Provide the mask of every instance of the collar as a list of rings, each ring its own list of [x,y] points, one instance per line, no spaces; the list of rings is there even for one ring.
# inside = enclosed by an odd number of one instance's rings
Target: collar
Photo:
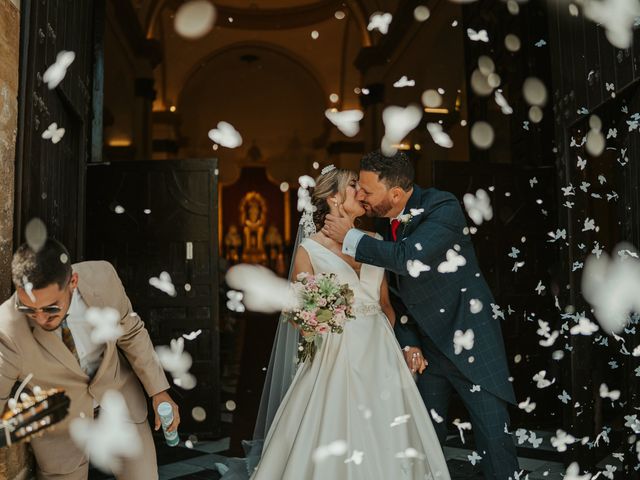
[[[81,294],[77,288],[73,292],[71,301],[67,316],[73,318],[83,318],[86,308],[84,301]]]
[[[396,217],[388,219],[390,224],[395,220],[396,220],[400,221],[402,216],[404,213],[406,209],[406,206]]]

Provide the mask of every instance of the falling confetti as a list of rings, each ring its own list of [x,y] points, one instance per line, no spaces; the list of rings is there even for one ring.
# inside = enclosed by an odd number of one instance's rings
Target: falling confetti
[[[416,278],[423,272],[431,271],[431,267],[422,263],[421,261],[416,259],[417,260],[407,260],[407,270],[412,277]]]
[[[297,301],[297,297],[287,281],[278,276],[272,271],[262,266],[245,264],[239,264],[230,268],[226,275],[227,284],[233,289],[243,291],[243,303],[247,310],[266,313],[278,312],[284,309],[295,307]]]
[[[356,450],[354,450],[351,456],[346,459],[345,458],[344,464],[353,462],[355,465],[359,465],[362,463],[364,456],[364,452]]]
[[[216,10],[212,3],[206,0],[193,0],[182,4],[175,13],[174,24],[174,28],[177,33],[183,37],[192,40],[198,39],[208,34],[212,29],[216,19]]]
[[[454,347],[454,352],[457,356],[464,350],[471,350],[474,345],[475,336],[472,329],[469,329],[464,332],[461,330],[456,330],[454,333],[454,337],[453,341]]]
[[[439,108],[442,104],[442,99],[441,94],[437,91],[432,89],[428,89],[423,92],[421,96],[421,100],[424,106],[428,108]]]
[[[453,249],[449,249],[446,254],[446,261],[439,264],[437,270],[441,273],[452,273],[457,271],[459,267],[466,265],[466,259],[461,255]]]
[[[476,32],[474,29],[468,28],[467,31],[467,35],[471,41],[478,41],[486,43],[490,42],[489,41],[489,39],[487,31],[483,29]]]
[[[409,420],[411,417],[411,415],[406,414],[397,417],[391,422],[390,427],[395,427],[399,425],[406,424]]]
[[[48,128],[42,134],[42,138],[46,140],[50,139],[53,144],[58,144],[63,137],[65,133],[65,128],[59,128],[55,122],[50,124]]]
[[[535,402],[531,402],[531,400],[528,396],[525,401],[519,403],[518,406],[521,409],[527,412],[527,413],[531,413],[536,408],[536,404]]]
[[[162,271],[158,277],[151,277],[149,280],[149,284],[154,287],[171,296],[176,296],[177,292],[172,282],[171,277],[168,272]]]
[[[474,145],[478,148],[482,150],[489,149],[492,145],[494,141],[495,135],[493,128],[490,124],[484,121],[478,121],[472,126],[471,131],[471,139]]]
[[[414,18],[419,22],[423,22],[427,20],[430,16],[430,12],[429,8],[423,5],[419,5],[421,6],[417,6],[414,10]]]
[[[120,324],[120,313],[115,309],[108,307],[105,308],[89,307],[85,314],[85,319],[92,328],[90,336],[91,340],[94,344],[101,344],[117,340],[124,332]]]
[[[486,191],[482,189],[478,189],[475,195],[470,193],[465,194],[463,198],[464,205],[469,217],[473,220],[476,225],[481,225],[485,221],[490,221],[493,217],[493,210],[491,206],[490,198]]]
[[[336,440],[327,445],[321,446],[316,449],[313,453],[312,457],[313,461],[317,463],[322,461],[332,456],[341,456],[346,454],[348,449],[347,441],[342,440]]]
[[[68,69],[75,59],[75,53],[71,51],[63,51],[58,52],[55,63],[50,66],[44,73],[42,79],[47,85],[50,90],[56,88],[62,81],[65,77]]]
[[[215,143],[231,149],[236,148],[242,145],[243,140],[239,132],[229,123],[224,121],[220,121],[215,129],[210,130],[208,133],[208,137]]]
[[[25,234],[26,242],[33,252],[39,252],[46,243],[48,236],[46,226],[43,221],[38,218],[33,218],[28,223],[25,229]]]
[[[386,156],[393,156],[397,151],[396,145],[400,143],[410,131],[417,127],[422,117],[422,109],[416,105],[410,105],[404,108],[397,106],[389,106],[385,108],[382,114],[382,118],[385,128],[385,134],[382,140],[381,145],[382,153]]]
[[[456,419],[452,422],[454,426],[456,426],[458,430],[460,435],[461,441],[464,445],[465,441],[464,434],[464,430],[469,430],[469,432],[472,428],[472,427],[471,423],[467,422],[461,422],[460,419]]]
[[[109,389],[100,400],[100,414],[95,421],[84,418],[74,418],[69,425],[69,432],[73,442],[89,456],[93,465],[106,472],[117,472],[122,468],[122,458],[134,458],[142,453],[142,444],[135,424],[131,421],[125,400],[119,392]]]
[[[540,389],[543,389],[548,387],[554,383],[555,383],[555,378],[552,380],[548,380],[546,377],[546,372],[547,371],[543,370],[533,376],[533,379],[536,383],[536,387]]]
[[[367,28],[368,31],[378,30],[382,34],[388,34],[389,26],[393,18],[391,13],[382,13],[378,12],[371,15]]]
[[[630,47],[633,39],[633,26],[636,19],[640,14],[640,4],[634,1],[624,0],[586,0],[583,5],[583,10],[584,16],[594,22],[603,26],[605,30],[606,37],[613,46],[622,49],[626,49]]]
[[[508,103],[508,102],[500,90],[496,90],[494,96],[496,102],[501,109],[502,113],[506,115],[510,115],[513,113],[513,109]]]
[[[406,76],[402,76],[400,79],[395,82],[394,82],[393,86],[396,88],[400,88],[411,87],[415,86],[415,80],[411,80]]]
[[[597,320],[607,333],[620,333],[628,322],[630,313],[640,311],[640,298],[637,293],[640,289],[640,261],[630,256],[618,255],[610,258],[605,252],[600,259],[591,255],[586,259],[582,281],[582,288],[585,299],[592,305]],[[633,247],[625,244],[621,244],[616,247],[617,252],[628,250],[632,252],[637,250]],[[599,253],[603,252],[598,248]]]
[[[199,329],[198,330],[190,332],[189,334],[183,334],[182,337],[187,340],[192,341],[196,339],[197,337],[201,335],[202,331],[203,330]]]
[[[436,144],[444,148],[453,148],[453,142],[449,135],[445,132],[440,124],[436,123],[427,123],[427,129],[433,140]]]
[[[340,112],[334,109],[327,109],[325,113],[326,118],[342,132],[342,133],[348,137],[353,137],[358,134],[360,128],[359,123],[364,116],[363,112],[355,109],[351,110],[347,110]]]

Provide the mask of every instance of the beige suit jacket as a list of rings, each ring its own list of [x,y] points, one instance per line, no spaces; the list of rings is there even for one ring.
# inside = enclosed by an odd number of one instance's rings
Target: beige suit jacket
[[[120,324],[124,332],[117,341],[107,342],[101,365],[92,380],[86,375],[71,352],[56,333],[43,330],[15,309],[15,294],[0,306],[0,414],[4,409],[13,385],[33,373],[30,385],[37,385],[45,389],[55,387],[64,389],[71,400],[69,415],[66,420],[31,441],[39,468],[42,472],[63,474],[73,471],[86,460],[83,454],[72,442],[68,434],[68,425],[71,420],[80,416],[93,419],[93,401],[99,402],[107,390],[117,390],[123,395],[129,409],[131,419],[136,423],[145,422],[147,415],[147,403],[141,384],[149,397],[170,388],[142,320],[134,312],[115,269],[106,261],[91,261],[72,265],[79,277],[78,290],[88,307],[111,307],[119,311],[121,319]]]

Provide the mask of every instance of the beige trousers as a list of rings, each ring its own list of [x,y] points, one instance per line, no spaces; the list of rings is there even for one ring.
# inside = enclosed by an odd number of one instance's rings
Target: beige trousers
[[[155,447],[152,434],[151,429],[146,419],[143,423],[136,424],[143,447],[142,453],[137,457],[123,459],[123,468],[115,476],[117,480],[158,480],[158,471]],[[45,474],[38,470],[37,480],[87,480],[89,467],[89,462],[85,462],[79,466],[76,470],[70,473],[61,474],[49,473]]]

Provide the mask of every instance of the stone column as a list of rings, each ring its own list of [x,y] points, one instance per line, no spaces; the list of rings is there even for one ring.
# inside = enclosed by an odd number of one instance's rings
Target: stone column
[[[20,12],[20,0],[0,0],[0,301],[4,301],[11,294],[11,280],[10,265],[13,249],[13,231],[15,170],[17,121],[18,117],[18,100]],[[0,479],[15,480],[34,478],[33,463],[26,445],[22,444],[11,448],[0,449]]]
[[[137,147],[136,154],[136,160],[147,160],[151,159],[152,151],[152,105],[156,95],[154,88],[154,78],[141,77],[135,79],[135,88],[136,104],[134,108],[134,116],[133,120],[134,128],[134,133],[133,144]]]

